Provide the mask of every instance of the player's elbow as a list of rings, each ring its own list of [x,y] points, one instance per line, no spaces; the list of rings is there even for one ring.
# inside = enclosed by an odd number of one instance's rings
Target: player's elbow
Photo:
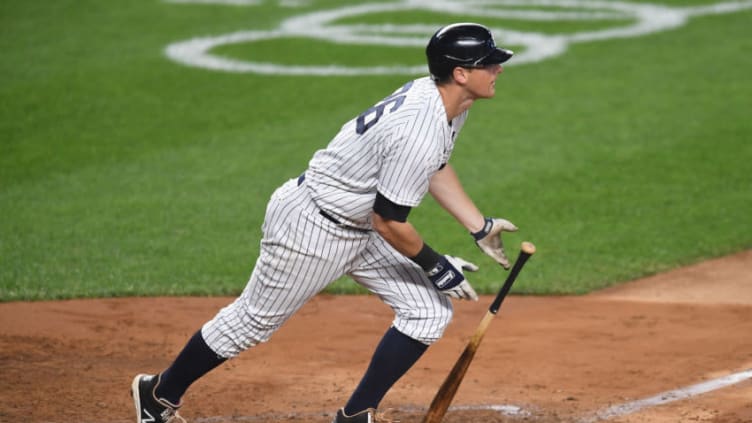
[[[377,213],[373,213],[372,218],[372,223],[373,229],[383,237],[388,239],[388,235],[392,232],[390,225],[390,220],[386,219]]]
[[[374,211],[372,221],[372,225],[374,230],[392,245],[396,246],[401,244],[400,240],[404,237],[403,233],[404,229],[403,227],[406,223],[385,217]]]

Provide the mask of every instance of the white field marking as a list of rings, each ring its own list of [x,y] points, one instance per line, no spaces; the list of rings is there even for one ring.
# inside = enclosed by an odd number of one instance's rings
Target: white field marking
[[[611,418],[623,416],[637,412],[643,409],[689,398],[703,394],[739,383],[748,379],[752,379],[752,369],[751,369],[682,388],[665,392],[643,399],[614,406],[605,409],[598,412],[593,416],[581,419],[579,423],[592,423],[601,420],[606,420]]]
[[[370,3],[346,6],[294,16],[283,21],[277,29],[264,31],[258,30],[240,31],[222,35],[199,37],[170,44],[165,49],[166,56],[175,62],[189,66],[225,72],[283,75],[330,76],[404,74],[423,74],[427,71],[425,64],[415,65],[352,67],[344,65],[289,65],[233,59],[212,54],[211,50],[218,46],[287,38],[309,38],[333,43],[360,46],[374,45],[402,47],[423,47],[426,42],[426,35],[436,30],[434,25],[401,25],[395,24],[373,25],[337,25],[338,20],[386,12],[406,12],[420,10],[485,18],[490,17],[531,21],[628,21],[627,25],[617,25],[613,28],[564,34],[549,34],[492,28],[501,45],[521,46],[522,50],[507,65],[515,65],[538,62],[564,54],[570,44],[641,36],[661,31],[671,30],[685,25],[690,17],[709,14],[732,13],[752,8],[752,0],[734,1],[694,7],[672,7],[655,4],[600,0],[403,0],[395,3]],[[260,4],[259,0],[163,0],[168,2],[249,5]],[[301,3],[294,0],[281,0],[280,5],[291,7]]]
[[[449,411],[494,411],[502,415],[507,416],[525,417],[531,415],[531,413],[517,406],[509,405],[469,405],[463,406],[453,406],[449,408]]]
[[[302,7],[307,6],[311,4],[311,0],[280,0],[279,5],[283,7],[287,7],[291,8]]]
[[[702,6],[689,7],[684,10],[690,16],[696,16],[718,14],[732,13],[750,8],[749,1],[733,1],[731,2],[721,3]]]

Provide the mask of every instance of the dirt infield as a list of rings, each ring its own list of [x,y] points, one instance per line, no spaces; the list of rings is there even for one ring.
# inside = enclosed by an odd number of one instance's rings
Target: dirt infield
[[[752,422],[752,286],[752,250],[582,297],[510,297],[490,328],[446,418],[445,422],[620,422]],[[0,422],[134,422],[128,384],[137,372],[155,372],[167,365],[189,336],[231,298],[133,298],[0,304]],[[181,413],[191,422],[330,422],[332,412],[343,404],[364,370],[372,350],[391,321],[391,311],[373,296],[346,297],[318,296],[302,310],[267,343],[243,354],[198,381],[184,398],[186,405]],[[492,298],[484,297],[477,304],[457,303],[455,319],[445,335],[393,389],[382,404],[404,423],[419,422],[424,410],[478,324]],[[712,387],[700,395],[690,388],[705,381]],[[741,380],[722,388],[723,376],[737,376]]]

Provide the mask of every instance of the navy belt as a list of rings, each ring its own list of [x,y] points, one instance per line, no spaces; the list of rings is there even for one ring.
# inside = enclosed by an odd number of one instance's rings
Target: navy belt
[[[323,210],[319,209],[319,214],[331,222],[343,228],[357,231],[366,232],[370,231],[367,229],[344,225],[337,219],[328,213]],[[298,177],[297,181],[297,185],[300,186],[305,180],[305,172]]]

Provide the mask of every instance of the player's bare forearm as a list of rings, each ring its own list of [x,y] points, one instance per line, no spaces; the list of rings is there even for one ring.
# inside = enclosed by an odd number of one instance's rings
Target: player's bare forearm
[[[423,240],[419,234],[409,222],[400,222],[395,220],[385,219],[377,213],[373,213],[373,228],[393,247],[402,254],[408,257],[412,257],[416,256],[423,246]]]
[[[445,167],[434,174],[430,181],[430,192],[434,199],[461,224],[471,232],[476,232],[482,229],[484,224],[484,216],[479,210],[472,200],[465,191],[456,173],[448,163]]]

